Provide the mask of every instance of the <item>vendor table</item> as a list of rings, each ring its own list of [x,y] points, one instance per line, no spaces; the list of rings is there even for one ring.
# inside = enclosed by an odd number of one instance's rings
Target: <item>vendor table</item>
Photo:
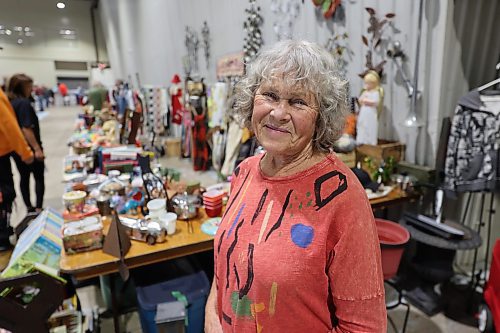
[[[391,206],[397,205],[416,200],[419,198],[419,193],[415,192],[408,193],[404,191],[397,187],[395,187],[388,195],[383,197],[372,199],[370,201],[371,206],[373,210],[385,209]]]
[[[166,242],[153,245],[138,241],[132,240],[132,245],[124,260],[127,267],[131,268],[149,265],[155,263],[189,255],[206,251],[213,249],[213,237],[201,232],[201,224],[209,218],[201,208],[198,218],[187,221],[177,221],[175,234],[167,237]],[[101,250],[68,255],[63,250],[60,261],[60,272],[71,276],[77,280],[82,280],[118,272],[119,264],[119,259],[105,253]],[[406,202],[415,199],[415,195],[408,195],[404,192],[396,188],[386,196],[370,200],[373,209],[385,209],[390,206]],[[117,304],[116,296],[112,292],[112,308],[115,332],[120,333]],[[109,227],[110,221],[106,220],[103,222],[106,234]],[[114,290],[113,284],[110,290]]]
[[[199,217],[188,222],[184,221],[177,221],[176,232],[173,236],[167,236],[167,242],[151,245],[138,241],[132,241],[132,245],[129,251],[125,257],[125,263],[128,268],[139,267],[196,253],[207,251],[213,249],[213,237],[205,234],[201,230],[201,224],[208,218],[203,210],[200,210]],[[78,280],[83,280],[99,276],[118,272],[119,263],[119,259],[105,253],[100,250],[68,255],[64,251],[61,255],[60,266],[61,273],[69,274]],[[385,197],[370,200],[373,209],[378,209],[385,208],[389,206],[406,202],[416,198],[396,188]],[[191,223],[192,229],[192,233],[188,232],[188,223]],[[105,220],[105,232],[110,222]]]
[[[213,249],[213,237],[206,234],[201,231],[201,224],[209,217],[201,210],[198,218],[187,221],[177,221],[175,234],[166,237],[166,242],[150,245],[144,242],[132,240],[132,245],[125,257],[125,263],[128,268],[139,267],[196,253],[207,251]],[[62,251],[60,262],[60,273],[69,274],[78,280],[83,280],[112,273],[118,272],[119,263],[119,259],[105,253],[101,250],[97,250],[69,255]],[[109,220],[104,220],[105,233],[109,227]],[[188,229],[190,223],[192,228]]]

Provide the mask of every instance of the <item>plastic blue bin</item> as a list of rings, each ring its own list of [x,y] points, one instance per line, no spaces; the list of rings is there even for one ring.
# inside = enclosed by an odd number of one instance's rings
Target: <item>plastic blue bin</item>
[[[177,301],[170,292],[178,291],[185,295],[188,301],[187,311],[188,319],[188,325],[186,328],[186,333],[203,333],[204,329],[204,316],[205,306],[210,287],[209,282],[204,272],[202,271],[196,273],[173,279],[155,284],[140,287],[136,287],[141,326],[144,333],[158,333],[155,322],[156,306],[161,303]]]

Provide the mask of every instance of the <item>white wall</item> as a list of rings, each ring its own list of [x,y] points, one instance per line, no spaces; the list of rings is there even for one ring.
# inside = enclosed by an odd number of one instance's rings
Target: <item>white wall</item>
[[[211,35],[212,58],[207,71],[202,49],[199,50],[199,60],[200,74],[211,82],[215,81],[215,65],[217,58],[225,54],[241,50],[244,36],[243,23],[246,17],[245,10],[248,6],[248,0],[191,0],[175,1],[153,0],[100,0],[101,16],[111,63],[120,78],[131,78],[133,83],[138,72],[142,84],[168,85],[173,73],[183,74],[182,58],[186,53],[184,42],[186,24],[200,33],[203,21],[207,21]],[[449,70],[460,72],[460,64],[448,62],[450,53],[457,52],[461,46],[460,41],[448,39],[457,25],[453,0],[425,0],[420,57],[419,88],[421,92],[418,113],[425,126],[415,130],[409,130],[401,125],[408,113],[410,104],[403,81],[394,64],[389,59],[385,67],[384,87],[385,91],[384,111],[379,122],[379,137],[387,139],[400,140],[408,144],[407,153],[410,161],[415,161],[420,164],[433,165],[439,136],[442,116],[451,113],[457,98],[442,90],[445,83],[453,90],[455,82],[447,82]],[[358,75],[364,68],[366,47],[361,43],[361,34],[366,34],[368,15],[364,7],[373,7],[379,15],[394,11],[397,16],[393,19],[395,29],[386,28],[386,35],[390,40],[400,40],[407,56],[407,61],[404,67],[410,78],[413,77],[417,29],[419,0],[395,0],[387,1],[365,0],[344,0],[340,11],[333,20],[325,21],[310,1],[298,1],[301,11],[294,25],[294,37],[307,39],[323,44],[334,34],[346,32],[350,35],[349,44],[354,54],[348,66],[348,77],[353,95],[357,95],[363,84]],[[274,43],[277,39],[273,31],[273,23],[280,19],[270,10],[271,0],[258,0],[264,20],[262,29],[265,46]],[[467,79],[464,75],[456,83],[461,94]],[[496,0],[484,0],[492,3]]]
[[[66,1],[66,8],[62,10],[55,8],[56,1],[22,0],[11,1],[7,0],[0,0],[0,25],[14,26],[12,25],[29,26],[33,29],[35,36],[30,38],[24,38],[25,42],[21,46],[16,43],[17,38],[8,38],[4,35],[0,35],[0,45],[3,49],[0,53],[0,78],[7,77],[15,73],[22,72],[32,76],[36,82],[50,86],[55,85],[57,76],[77,76],[88,77],[90,71],[55,71],[54,60],[67,61],[81,61],[92,62],[96,60],[91,24],[90,11],[90,1]],[[59,30],[65,28],[77,30],[77,39],[72,41],[62,39],[59,35]],[[102,33],[98,28],[98,39],[100,60],[107,61],[107,54]],[[100,26],[100,20],[96,13],[96,23]]]

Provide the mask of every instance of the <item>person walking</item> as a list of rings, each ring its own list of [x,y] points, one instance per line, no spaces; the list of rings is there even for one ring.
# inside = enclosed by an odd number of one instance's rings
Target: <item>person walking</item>
[[[11,77],[8,87],[8,96],[17,118],[20,129],[21,128],[25,138],[33,151],[35,160],[31,165],[26,164],[19,155],[13,154],[20,176],[20,187],[23,199],[28,211],[28,212],[41,211],[43,206],[43,198],[45,190],[44,174],[45,166],[44,160],[45,158],[42,145],[38,118],[34,109],[29,99],[34,81],[28,76],[24,74],[17,74]],[[35,179],[36,205],[32,205],[30,197],[30,177],[32,173]]]
[[[69,106],[70,105],[68,93],[68,88],[66,84],[64,83],[58,83],[58,90],[62,98],[64,107],[65,106]]]
[[[28,164],[33,163],[33,153],[26,141],[18,125],[15,114],[7,97],[4,93],[0,88],[0,120],[0,149],[0,240],[0,252],[10,248],[9,237],[12,233],[12,229],[9,225],[9,218],[12,211],[12,204],[16,196],[10,158],[11,153],[14,152],[18,154],[21,160]]]

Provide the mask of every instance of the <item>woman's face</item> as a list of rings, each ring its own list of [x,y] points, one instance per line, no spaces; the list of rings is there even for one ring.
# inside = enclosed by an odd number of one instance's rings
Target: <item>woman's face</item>
[[[284,157],[289,156],[295,156],[303,152],[312,152],[312,141],[315,131],[316,120],[318,116],[318,104],[313,94],[298,87],[289,87],[280,80],[273,80],[275,81],[263,83],[258,89],[254,98],[254,106],[251,120],[253,129],[259,142],[268,153],[275,155]]]
[[[27,83],[24,87],[24,95],[26,98],[30,97],[33,89],[33,84],[31,83]]]

